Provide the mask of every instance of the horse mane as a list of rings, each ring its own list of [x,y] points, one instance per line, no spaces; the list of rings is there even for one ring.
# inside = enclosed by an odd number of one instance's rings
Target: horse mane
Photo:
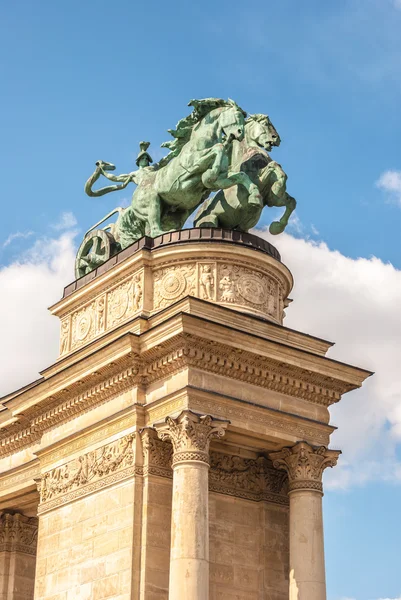
[[[271,124],[270,118],[267,115],[258,113],[257,114],[253,114],[249,115],[245,122],[246,123],[250,123],[248,122],[255,121],[260,123],[264,123]]]
[[[179,121],[176,126],[176,129],[169,129],[168,131],[174,139],[161,144],[161,148],[167,148],[170,150],[169,154],[161,159],[158,166],[160,167],[164,166],[174,158],[179,155],[184,145],[189,141],[194,127],[212,111],[218,108],[225,107],[229,108],[236,107],[243,113],[244,117],[248,115],[231,99],[226,100],[217,98],[207,98],[198,100],[194,99],[189,102],[188,106],[193,107],[192,113]]]

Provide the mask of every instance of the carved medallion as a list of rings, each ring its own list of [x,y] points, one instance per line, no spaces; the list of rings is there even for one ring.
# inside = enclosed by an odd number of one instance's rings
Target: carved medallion
[[[243,274],[238,280],[237,284],[239,292],[244,299],[249,302],[254,304],[261,305],[265,303],[266,299],[266,291],[262,281],[257,276],[248,274]]]
[[[173,299],[179,296],[184,292],[186,285],[186,281],[184,276],[181,271],[177,270],[171,272],[167,272],[162,279],[161,283],[160,292],[161,296],[166,299]]]
[[[89,310],[87,310],[77,317],[76,324],[75,336],[78,341],[84,340],[87,336],[90,330],[92,322],[92,316]]]

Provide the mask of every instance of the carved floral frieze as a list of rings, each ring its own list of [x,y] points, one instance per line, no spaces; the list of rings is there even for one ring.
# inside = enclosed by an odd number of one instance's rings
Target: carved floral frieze
[[[32,555],[36,555],[38,531],[38,519],[34,517],[30,518],[18,513],[3,512],[0,516],[0,552],[19,552]]]
[[[54,501],[59,497],[63,497],[64,501],[71,500],[101,488],[133,474],[135,466],[135,451],[134,447],[135,433],[132,433],[97,449],[81,455],[77,458],[47,472],[43,474],[38,484],[40,496],[40,512],[62,503]]]

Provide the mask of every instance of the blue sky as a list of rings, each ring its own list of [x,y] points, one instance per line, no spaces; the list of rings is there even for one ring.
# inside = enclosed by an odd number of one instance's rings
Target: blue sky
[[[268,113],[280,134],[283,144],[272,153],[289,175],[288,190],[299,202],[288,236],[276,242],[298,279],[298,296],[289,312],[290,324],[337,341],[337,356],[379,372],[365,396],[351,396],[349,413],[332,412],[345,433],[337,442],[347,449],[342,460],[359,465],[340,482],[333,483],[325,497],[328,600],[400,599],[401,524],[398,515],[401,498],[399,391],[396,366],[386,370],[401,347],[396,335],[401,259],[400,247],[401,215],[401,0],[307,0],[255,1],[248,5],[236,0],[135,3],[123,0],[112,3],[99,0],[60,2],[21,0],[2,4],[0,23],[0,144],[2,225],[0,231],[0,275],[15,294],[27,293],[10,277],[17,265],[40,264],[59,289],[71,279],[70,260],[79,236],[104,214],[129,197],[129,192],[89,199],[82,189],[98,158],[113,162],[120,173],[133,170],[140,139],[151,141],[150,153],[156,161],[164,154],[159,145],[168,138],[167,130],[188,113],[187,102],[192,98],[213,96],[234,98],[246,111]],[[325,289],[349,295],[347,309],[337,314],[332,292],[327,298],[333,319],[328,319],[320,297],[323,278],[327,284]],[[322,269],[332,269],[331,281],[297,262],[293,249]],[[352,324],[364,315],[354,334],[360,341],[359,347],[346,335],[353,310]],[[308,314],[306,299],[321,309],[322,319]],[[53,299],[38,293],[37,306],[42,312]],[[352,427],[360,427],[359,446],[353,441]],[[376,466],[382,461],[390,466],[385,477]],[[266,211],[260,225],[268,225],[273,216]],[[389,356],[380,375],[380,356]]]

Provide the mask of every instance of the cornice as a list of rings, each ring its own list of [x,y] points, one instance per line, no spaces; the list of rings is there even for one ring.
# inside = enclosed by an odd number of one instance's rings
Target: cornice
[[[225,326],[188,314],[177,314],[138,336],[126,333],[103,348],[50,377],[27,389],[8,403],[6,411],[2,411],[3,422],[0,426],[0,457],[37,443],[41,438],[43,432],[139,385],[145,389],[148,385],[166,378],[183,369],[195,368],[282,394],[298,398],[316,405],[327,407],[340,400],[342,394],[360,385],[368,372],[335,362],[323,357],[263,339],[256,339],[250,334],[231,330]],[[343,380],[332,375],[341,375]]]

